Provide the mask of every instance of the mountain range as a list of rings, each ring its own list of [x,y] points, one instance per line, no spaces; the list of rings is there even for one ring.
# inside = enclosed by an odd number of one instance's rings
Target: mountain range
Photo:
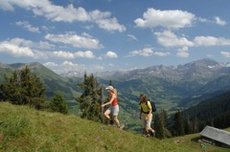
[[[166,66],[162,65],[154,66],[142,69],[138,69],[127,71],[117,71],[98,73],[96,74],[100,83],[104,86],[108,85],[110,80],[112,80],[113,85],[118,89],[120,101],[124,109],[132,110],[137,108],[138,97],[140,93],[146,94],[150,100],[154,100],[156,102],[159,109],[163,108],[170,111],[173,111],[179,107],[186,108],[196,104],[205,99],[222,93],[226,91],[230,90],[230,63],[219,63],[211,59],[206,58],[188,63],[183,65],[173,66]],[[13,64],[0,64],[0,82],[4,82],[4,75],[7,75],[14,70],[19,69],[26,65],[38,76],[39,76],[46,86],[46,93],[48,97],[52,96],[57,90],[64,92],[66,98],[71,99],[78,95],[81,91],[77,84],[82,81],[82,77],[71,76],[69,72],[67,77],[65,77],[56,73],[39,63],[31,63],[27,64],[19,63]]]
[[[217,95],[226,91],[230,90],[230,68],[229,63],[219,63],[213,60],[209,59],[203,59],[182,65],[174,66],[166,66],[162,65],[149,67],[144,69],[138,69],[130,71],[122,72],[115,72],[111,75],[107,75],[104,79],[113,80],[115,85],[121,93],[125,96],[129,96],[131,100],[136,98],[139,93],[144,93],[152,100],[154,100],[158,103],[159,107],[167,108],[174,107],[174,108],[179,106],[183,107],[187,107],[198,104],[198,103],[206,98]],[[112,76],[115,75],[115,77]]]

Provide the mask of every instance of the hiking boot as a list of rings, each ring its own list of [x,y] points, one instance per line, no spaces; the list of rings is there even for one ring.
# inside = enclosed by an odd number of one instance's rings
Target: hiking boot
[[[144,136],[149,137],[151,136],[151,135],[149,133]]]
[[[155,135],[155,131],[154,130],[150,130],[149,133],[153,138]]]
[[[124,124],[121,124],[119,128],[119,129],[123,130],[125,126]]]

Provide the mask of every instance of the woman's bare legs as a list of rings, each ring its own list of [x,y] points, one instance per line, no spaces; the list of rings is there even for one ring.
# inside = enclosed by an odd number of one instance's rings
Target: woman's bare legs
[[[110,120],[111,118],[110,117],[110,113],[111,113],[110,109],[108,109],[104,112],[104,116],[108,119]]]
[[[118,128],[120,128],[120,123],[117,116],[113,116],[113,119]]]

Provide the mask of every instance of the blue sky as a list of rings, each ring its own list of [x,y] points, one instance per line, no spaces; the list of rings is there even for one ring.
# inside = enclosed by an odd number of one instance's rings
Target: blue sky
[[[4,63],[29,62],[39,62],[59,73],[77,70],[84,71],[93,72],[109,70],[123,70],[148,67],[154,65],[176,65],[185,63],[204,58],[211,58],[221,62],[230,62],[230,1],[228,0],[158,0],[64,0],[38,0],[0,0],[0,62]]]

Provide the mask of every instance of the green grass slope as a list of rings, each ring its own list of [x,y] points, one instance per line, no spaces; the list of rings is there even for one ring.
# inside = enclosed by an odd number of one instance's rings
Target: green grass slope
[[[26,106],[17,106],[0,102],[0,151],[5,152],[11,151],[24,152],[36,151],[39,152],[69,152],[73,151],[80,152],[102,152],[106,151],[135,152],[144,152],[148,151],[161,152],[193,152],[200,151],[195,147],[191,147],[187,144],[178,144],[171,140],[160,140],[153,138],[147,138],[140,135],[134,134],[127,131],[123,131],[111,126],[106,126],[95,122],[82,119],[73,115],[64,115],[57,113],[53,113],[38,111]]]
[[[172,138],[166,140],[173,142],[179,146],[183,145],[187,145],[185,146],[192,148],[194,151],[199,152],[229,152],[230,150],[229,148],[225,148],[211,145],[209,144],[203,143],[199,143],[198,140],[200,139],[200,135],[198,134],[190,134],[192,135],[188,135]],[[225,129],[228,131],[230,131],[230,128]]]

